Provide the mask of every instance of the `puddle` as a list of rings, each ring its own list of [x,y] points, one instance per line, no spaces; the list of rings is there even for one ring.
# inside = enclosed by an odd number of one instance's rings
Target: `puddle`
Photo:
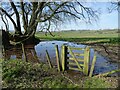
[[[59,50],[61,53],[60,49],[61,51],[61,47],[64,43],[64,45],[75,47],[84,48],[86,47],[86,45],[78,44],[70,42],[62,41],[42,41],[44,42],[40,42],[38,45],[34,46],[30,45],[32,46],[27,46],[25,50],[27,51],[25,51],[26,53],[27,59],[32,61],[33,62],[45,62],[47,61],[46,56],[45,50],[47,50],[50,56],[50,57],[52,64],[56,64],[55,46],[56,45],[58,45]],[[94,74],[97,74],[107,72],[113,70],[118,69],[118,64],[116,63],[112,63],[108,62],[107,58],[97,53],[97,60],[95,66]],[[4,56],[5,58],[10,59],[21,59],[25,60],[24,59],[21,48],[12,48],[14,49],[7,50]],[[94,55],[94,49],[92,48],[90,48],[90,66]]]

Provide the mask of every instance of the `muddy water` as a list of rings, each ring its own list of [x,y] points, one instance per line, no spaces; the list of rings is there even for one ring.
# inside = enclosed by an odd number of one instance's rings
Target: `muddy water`
[[[58,45],[59,49],[60,53],[61,51],[60,52],[61,48],[61,47],[64,43],[64,45],[75,47],[84,48],[87,46],[85,45],[83,45],[70,42],[60,41],[42,41],[44,42],[40,42],[38,45],[34,46],[33,45],[25,46],[25,50],[27,58],[28,61],[37,62],[47,62],[45,50],[47,50],[50,56],[50,57],[52,64],[54,64],[55,66],[56,62],[55,47],[55,45]],[[102,73],[113,70],[118,68],[118,64],[116,63],[111,63],[107,61],[109,61],[108,58],[104,57],[97,53],[97,60],[95,66],[94,74]],[[13,48],[9,50],[6,51],[4,55],[4,58],[9,59],[20,59],[24,60],[24,56],[22,52],[21,47],[17,48]],[[90,66],[94,55],[94,50],[92,47],[90,50]]]

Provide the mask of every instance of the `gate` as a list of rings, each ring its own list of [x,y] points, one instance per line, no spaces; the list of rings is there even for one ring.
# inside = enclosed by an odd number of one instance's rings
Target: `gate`
[[[69,69],[74,70],[76,70],[82,72],[86,75],[88,76],[89,75],[91,77],[93,73],[94,67],[96,60],[96,52],[95,52],[92,62],[91,67],[89,67],[90,57],[90,49],[89,47],[81,48],[67,46],[63,45],[61,49],[61,59],[60,57],[58,47],[58,45],[55,46],[56,54],[56,60],[58,71],[65,71]],[[46,49],[46,54],[47,58],[50,68],[52,68],[52,66],[49,55]]]
[[[72,70],[76,70],[82,72],[86,75],[90,74],[88,75],[91,76],[93,72],[96,59],[96,54],[94,55],[92,63],[91,68],[89,66],[90,58],[90,48],[88,47],[83,48],[79,48],[67,46],[65,46],[63,44],[62,49],[61,57],[62,63],[62,68],[63,72],[65,70],[71,69]],[[89,68],[90,68],[90,72],[89,73]]]

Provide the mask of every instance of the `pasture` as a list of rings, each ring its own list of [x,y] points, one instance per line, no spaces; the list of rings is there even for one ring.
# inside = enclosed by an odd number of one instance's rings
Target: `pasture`
[[[112,30],[75,30],[77,31],[73,30],[65,31],[59,31],[53,32],[51,33],[55,36],[54,37],[48,33],[47,34],[46,36],[45,33],[46,32],[38,32],[36,35],[36,37],[40,38],[42,40],[47,40],[45,39],[50,40],[59,40],[68,41],[82,43],[94,43],[98,42],[103,43],[114,43],[114,44],[119,42],[119,39],[118,34],[119,34],[118,30],[114,29]]]
[[[67,72],[61,73],[63,72],[58,72],[57,68],[51,68],[46,64],[41,62],[39,63],[35,63],[23,61],[24,60],[20,59],[13,60],[12,59],[7,61],[0,60],[2,64],[3,68],[2,67],[3,71],[2,79],[3,77],[2,85],[3,83],[3,88],[8,88],[6,87],[13,88],[20,88],[18,89],[27,88],[76,88],[117,88],[118,86],[118,78],[120,77],[90,77],[79,75],[76,73],[71,72]],[[109,56],[114,56],[113,58],[114,58],[119,54],[116,54],[115,53],[115,56],[113,51],[116,53],[118,52],[114,50],[110,50],[110,51],[107,49],[109,47],[109,43],[110,44],[116,45],[119,41],[118,32],[117,30],[94,30],[81,30],[77,31],[60,31],[52,32],[53,35],[55,35],[54,37],[49,34],[45,35],[45,32],[38,32],[36,33],[36,37],[42,40],[54,40],[67,41],[79,43],[90,44],[88,43],[108,43],[108,46],[106,46],[107,48],[106,48],[109,52]],[[35,61],[33,60],[38,56],[31,58],[33,54],[34,53],[30,53],[30,51],[32,51],[36,53],[35,49],[29,49],[29,55],[28,53],[27,53],[31,59],[31,61]],[[48,46],[53,45],[55,44],[51,43],[53,44],[48,43]],[[42,42],[40,46],[44,46],[46,47],[44,43],[42,45]],[[102,51],[101,52],[105,55],[107,54]],[[40,48],[39,50],[43,51],[42,49]],[[115,49],[115,47],[114,48],[112,47],[111,49]],[[97,44],[97,48],[98,48],[98,44]],[[101,46],[100,49],[101,51]],[[41,55],[40,53],[39,55]],[[106,57],[108,57],[107,55]],[[110,59],[112,60],[114,59]],[[117,58],[116,60],[118,60]],[[117,47],[116,49],[117,50]],[[20,53],[20,50],[19,51]],[[51,52],[52,54],[52,51]],[[70,74],[71,73],[73,74]],[[74,77],[76,78],[73,78]]]

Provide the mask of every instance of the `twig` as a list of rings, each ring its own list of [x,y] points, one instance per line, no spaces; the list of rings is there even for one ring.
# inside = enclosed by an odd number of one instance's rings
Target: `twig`
[[[62,76],[68,80],[73,84],[77,86],[80,86],[78,84],[74,83],[71,79],[67,77],[62,73],[61,74]]]

